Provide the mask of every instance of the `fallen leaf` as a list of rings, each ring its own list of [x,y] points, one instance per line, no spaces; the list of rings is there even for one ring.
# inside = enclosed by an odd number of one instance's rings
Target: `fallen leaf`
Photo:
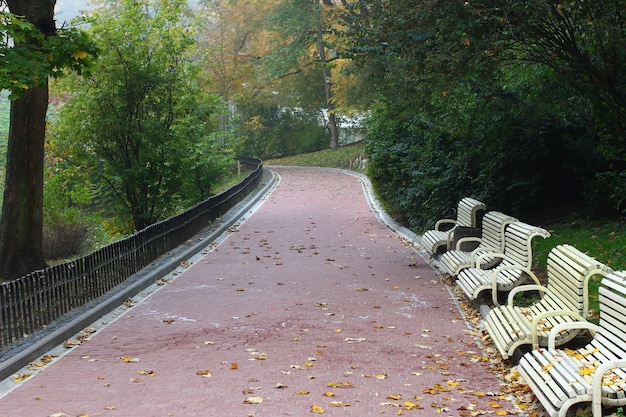
[[[354,385],[350,382],[346,381],[342,382],[338,382],[340,383],[333,382],[329,382],[327,385],[327,386],[335,388],[344,388],[351,387]]]
[[[244,401],[245,404],[261,404],[263,401],[263,397],[255,396],[253,397],[247,397]]]
[[[318,405],[315,405],[311,406],[311,412],[318,414],[322,414],[325,413],[325,409]]]
[[[579,372],[581,376],[590,375],[594,373],[595,371],[595,367],[589,366],[582,366],[579,368]]]
[[[26,374],[20,373],[15,375],[14,375],[12,380],[13,380],[14,383],[18,383],[22,382],[32,376],[32,374],[28,373]]]
[[[358,338],[356,338],[349,337],[347,338],[343,339],[349,343],[359,342],[363,342],[367,340],[367,339],[362,337]]]
[[[209,378],[212,376],[212,372],[211,371],[207,369],[208,370],[200,370],[196,372],[196,375],[199,375],[204,377]]]

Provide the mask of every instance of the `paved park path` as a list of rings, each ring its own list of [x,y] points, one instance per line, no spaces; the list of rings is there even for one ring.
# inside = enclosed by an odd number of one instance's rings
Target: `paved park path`
[[[23,382],[4,381],[0,395],[0,417],[97,416],[151,417],[188,416],[260,417],[305,416],[321,413],[330,416],[461,416],[477,410],[514,409],[513,403],[497,394],[502,387],[470,332],[446,285],[413,248],[380,223],[369,208],[359,178],[334,170],[273,168],[280,177],[279,185],[249,219],[233,228],[224,239],[193,259],[183,272],[168,277],[142,295],[140,303],[127,306],[97,322],[89,339],[70,349],[60,348],[63,354]]]

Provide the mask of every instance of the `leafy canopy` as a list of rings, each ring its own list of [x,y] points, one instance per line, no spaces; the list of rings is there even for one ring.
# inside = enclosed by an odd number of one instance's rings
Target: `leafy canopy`
[[[87,69],[97,54],[97,50],[85,32],[75,27],[62,28],[57,31],[56,36],[48,36],[37,29],[34,25],[23,18],[2,10],[0,14],[0,89],[11,91],[10,98],[15,99],[28,89],[41,86],[49,76],[56,78],[62,75],[67,69],[80,74]]]

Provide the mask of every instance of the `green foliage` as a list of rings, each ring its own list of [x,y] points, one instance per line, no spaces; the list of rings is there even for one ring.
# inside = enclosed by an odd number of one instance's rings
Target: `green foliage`
[[[91,34],[101,50],[97,65],[89,77],[75,77],[67,85],[71,99],[60,109],[58,122],[53,126],[50,150],[70,163],[81,168],[79,173],[91,187],[93,203],[139,230],[209,196],[212,182],[223,173],[227,160],[211,141],[212,122],[211,118],[216,102],[212,96],[200,94],[203,81],[197,67],[192,60],[193,33],[185,27],[185,1],[125,1],[96,9],[88,19]]]
[[[239,105],[238,110],[240,117],[244,120],[237,129],[237,134],[239,141],[235,146],[237,153],[266,159],[305,153],[323,149],[329,146],[329,138],[325,128],[319,124],[321,116],[318,111],[308,111],[304,109],[296,109],[282,108],[275,104],[263,104],[259,102]]]
[[[60,28],[53,37],[42,32],[31,23],[20,17],[7,12],[0,12],[0,32],[3,36],[0,40],[0,90],[7,90],[11,92],[10,98],[16,99],[27,89],[40,86],[50,76],[57,78],[68,70],[80,73],[87,69],[97,54],[97,50],[85,32],[74,27]]]
[[[597,125],[593,110],[594,101],[573,83],[564,83],[560,70],[522,60],[523,55],[503,15],[489,3],[483,8],[469,3],[429,0],[392,3],[381,1],[355,2],[352,11],[357,16],[348,34],[352,41],[351,55],[359,69],[368,77],[366,87],[376,107],[369,122],[368,150],[369,172],[377,191],[392,213],[416,230],[424,230],[452,209],[463,196],[473,196],[486,202],[490,208],[527,218],[539,211],[571,201],[599,201],[594,192],[593,178],[606,169],[607,161],[601,150]],[[531,1],[507,3],[507,7],[522,7]],[[613,190],[614,199],[621,197],[623,188]],[[605,196],[599,206],[607,206]]]

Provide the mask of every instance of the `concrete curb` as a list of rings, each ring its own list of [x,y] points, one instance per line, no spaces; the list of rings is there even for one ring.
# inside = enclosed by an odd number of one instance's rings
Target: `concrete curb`
[[[43,337],[19,351],[12,354],[0,363],[0,381],[4,380],[34,360],[78,333],[96,320],[117,308],[127,300],[149,286],[175,269],[184,261],[189,259],[201,251],[249,212],[259,201],[270,193],[277,181],[277,175],[270,170],[264,170],[270,176],[266,183],[261,186],[257,193],[246,198],[226,213],[221,219],[222,223],[209,226],[214,227],[207,236],[174,254],[165,255],[157,260],[154,265],[147,268],[130,279],[123,287],[93,303],[89,309],[52,331],[45,333]]]

